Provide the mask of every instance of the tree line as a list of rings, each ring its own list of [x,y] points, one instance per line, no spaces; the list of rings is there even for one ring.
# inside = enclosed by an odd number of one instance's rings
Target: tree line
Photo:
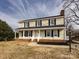
[[[0,41],[7,40],[12,40],[14,37],[14,32],[10,26],[4,21],[3,22],[0,18]]]

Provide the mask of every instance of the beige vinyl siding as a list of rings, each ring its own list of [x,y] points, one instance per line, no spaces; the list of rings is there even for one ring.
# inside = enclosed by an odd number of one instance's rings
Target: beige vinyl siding
[[[35,25],[35,21],[30,21],[29,23],[29,27],[35,27],[36,23]]]
[[[24,27],[24,23],[19,23],[19,28]]]
[[[59,33],[60,31],[60,37],[63,38],[64,38],[64,30],[60,30]]]
[[[57,18],[56,21],[56,25],[63,25],[64,23],[64,18]]]
[[[48,22],[49,24],[48,20],[42,20],[42,26],[48,26],[49,25]]]

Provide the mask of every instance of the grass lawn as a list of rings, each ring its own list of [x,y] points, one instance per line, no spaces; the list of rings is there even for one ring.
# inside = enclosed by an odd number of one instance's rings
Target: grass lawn
[[[68,50],[68,48],[54,47],[45,47],[41,46],[43,47],[39,46],[28,46],[29,43],[27,42],[21,41],[23,42],[19,41],[10,41],[6,42],[0,42],[0,59],[79,59],[79,50],[73,49],[72,48],[72,53],[70,54]]]

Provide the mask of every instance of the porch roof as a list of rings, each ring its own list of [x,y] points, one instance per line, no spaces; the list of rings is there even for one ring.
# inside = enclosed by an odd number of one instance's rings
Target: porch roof
[[[41,30],[52,29],[65,29],[65,27],[46,27],[48,28],[44,27],[46,28],[17,28],[17,31],[24,30]]]

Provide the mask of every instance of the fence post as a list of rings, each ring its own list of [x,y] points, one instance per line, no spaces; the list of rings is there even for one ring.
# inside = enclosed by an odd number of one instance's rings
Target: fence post
[[[71,43],[72,41],[71,36],[71,32],[69,28],[69,50],[71,53]]]

